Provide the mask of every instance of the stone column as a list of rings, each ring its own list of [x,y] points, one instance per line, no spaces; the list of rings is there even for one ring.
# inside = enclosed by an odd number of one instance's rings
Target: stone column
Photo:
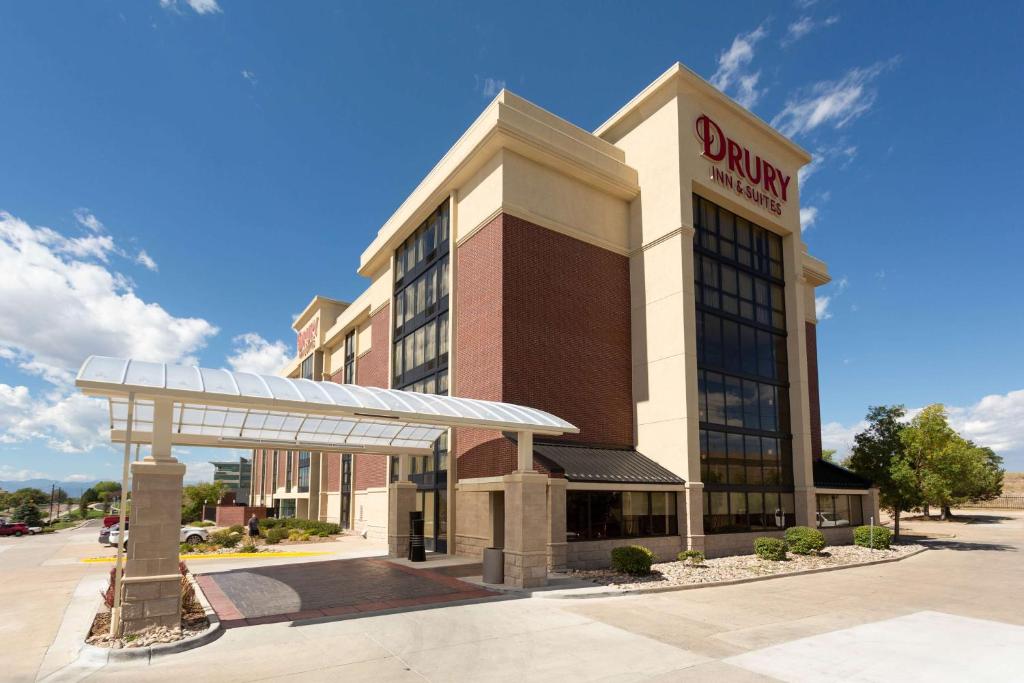
[[[685,492],[677,492],[677,506],[679,517],[680,532],[685,538],[685,545],[687,549],[703,551],[705,538],[703,527],[703,482],[696,481],[687,483]]]
[[[415,509],[416,501],[416,486],[413,482],[407,481],[409,456],[401,454],[398,458],[399,467],[398,481],[390,484],[388,492],[388,551],[390,557],[404,557],[407,553],[409,538],[411,530],[410,526],[409,513]]]
[[[151,627],[161,626],[173,628],[180,626],[181,586],[178,552],[180,543],[182,483],[186,467],[171,457],[170,438],[172,402],[166,399],[155,401],[152,454],[142,461],[131,464],[132,486],[127,560],[122,584],[121,629],[122,634],[136,633]]]
[[[515,472],[503,477],[505,489],[505,527],[504,572],[505,584],[522,588],[539,587],[547,584],[548,541],[547,516],[547,476],[534,472]]]
[[[547,509],[548,531],[547,545],[548,549],[548,570],[553,571],[563,571],[567,566],[566,515],[566,504],[567,482],[564,478],[547,478]]]

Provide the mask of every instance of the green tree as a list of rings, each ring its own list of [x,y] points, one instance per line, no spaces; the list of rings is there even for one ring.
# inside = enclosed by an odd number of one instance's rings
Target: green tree
[[[25,487],[18,490],[11,494],[13,506],[19,506],[25,503],[30,503],[38,506],[49,502],[50,494],[43,491],[37,488],[31,487]]]
[[[103,512],[107,514],[110,510],[112,502],[120,496],[121,488],[120,482],[112,481],[100,481],[92,487],[98,496],[98,502],[102,502],[103,506]]]
[[[821,453],[822,459],[826,461],[831,463],[836,464],[835,457],[836,449],[823,449]]]
[[[98,501],[99,497],[96,491],[91,487],[84,490],[79,498],[78,504],[80,516],[84,519],[87,517],[88,511],[88,506]]]
[[[919,481],[911,460],[907,456],[901,435],[907,426],[901,421],[907,413],[902,405],[870,407],[866,419],[869,426],[854,437],[855,444],[847,463],[851,470],[871,480],[879,489],[879,502],[881,507],[891,512],[894,522],[894,535],[899,538],[901,513],[920,505],[922,499]]]
[[[972,501],[988,499],[1000,494],[1002,487],[1002,471],[999,465],[1001,459],[990,449],[980,447],[957,436],[942,451],[932,456],[922,477],[924,497],[929,503],[940,506],[942,520],[952,520],[951,508]]]
[[[30,526],[39,526],[41,523],[41,516],[40,511],[37,505],[31,502],[26,501],[19,505],[12,516],[12,519],[17,522],[22,522]]]
[[[198,521],[202,515],[202,509],[205,504],[214,505],[219,502],[225,491],[225,484],[221,482],[213,482],[190,485],[183,488],[182,522],[189,522]]]
[[[934,479],[942,477],[939,473],[945,469],[937,463],[944,451],[954,445],[959,437],[949,424],[945,409],[942,404],[931,404],[923,409],[915,416],[901,433],[904,450],[916,475],[918,486],[923,494],[921,503],[926,517],[930,516],[929,505],[933,503],[939,504],[928,495],[925,485],[928,478],[933,479],[931,491],[933,495],[938,491]]]

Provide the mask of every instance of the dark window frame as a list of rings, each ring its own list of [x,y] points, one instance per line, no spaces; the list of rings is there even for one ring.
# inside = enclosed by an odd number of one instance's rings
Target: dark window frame
[[[677,492],[660,490],[609,490],[571,489],[566,492],[566,537],[568,542],[578,542],[670,536],[679,535]],[[635,526],[629,523],[624,511],[625,495],[645,497],[646,514],[629,516],[636,519]],[[654,515],[652,495],[666,495],[668,499],[668,515]],[[585,529],[581,528],[572,514],[573,508],[579,511],[580,507],[585,508],[586,515]],[[660,518],[669,519],[663,532],[655,531],[655,520]],[[635,528],[635,533],[629,530]]]

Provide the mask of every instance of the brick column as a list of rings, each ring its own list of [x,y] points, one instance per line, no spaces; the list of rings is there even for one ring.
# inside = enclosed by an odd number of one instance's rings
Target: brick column
[[[416,505],[416,486],[413,482],[405,481],[398,481],[389,485],[388,496],[388,553],[390,557],[404,557],[407,552],[410,530],[409,512],[414,510]],[[400,456],[404,459],[408,456]]]
[[[566,504],[567,480],[560,478],[547,478],[547,502],[548,536],[547,540],[548,556],[548,570],[553,571],[560,571],[566,569],[568,544],[566,540]]]
[[[180,625],[181,592],[178,551],[180,542],[182,485],[185,466],[170,456],[170,422],[172,403],[168,400],[157,400],[154,406],[154,429],[152,455],[142,461],[131,464],[132,490],[127,561],[122,585],[121,630],[122,634],[135,633],[156,626],[176,627]]]
[[[523,588],[547,586],[548,541],[547,516],[547,476],[534,472],[515,472],[504,476],[505,526],[504,573],[506,584]]]

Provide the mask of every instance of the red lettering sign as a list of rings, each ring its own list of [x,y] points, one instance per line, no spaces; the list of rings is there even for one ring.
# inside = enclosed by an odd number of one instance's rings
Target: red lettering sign
[[[318,327],[319,323],[319,317],[317,317],[306,326],[297,336],[297,355],[302,356],[306,354],[312,346],[314,346],[317,340]]]
[[[695,120],[695,133],[703,146],[702,155],[714,164],[725,162],[727,172],[713,167],[708,175],[710,179],[776,215],[781,215],[782,205],[788,198],[788,189],[791,177],[769,162],[754,154],[746,147],[727,137],[721,127],[705,113]]]

